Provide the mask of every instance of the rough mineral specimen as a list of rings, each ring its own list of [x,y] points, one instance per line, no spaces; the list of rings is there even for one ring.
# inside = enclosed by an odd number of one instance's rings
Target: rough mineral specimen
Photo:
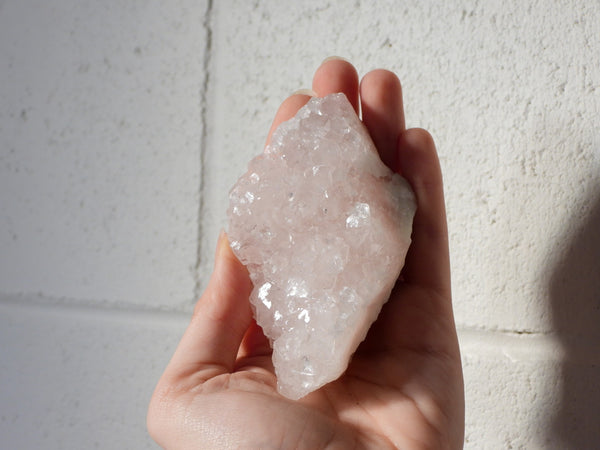
[[[297,399],[339,377],[346,369],[350,358],[387,299],[403,265],[410,240],[415,204],[414,196],[407,182],[383,164],[366,129],[343,94],[333,94],[323,98],[313,98],[290,120],[280,125],[265,152],[248,163],[248,172],[239,179],[230,192],[229,223],[229,238],[234,253],[247,268],[254,285],[250,300],[258,323],[271,342],[279,392],[289,398]]]

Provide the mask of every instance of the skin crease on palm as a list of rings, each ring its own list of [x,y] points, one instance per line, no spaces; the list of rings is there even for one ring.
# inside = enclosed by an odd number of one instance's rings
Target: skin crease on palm
[[[375,70],[366,74],[360,82],[355,68],[348,62],[335,58],[324,61],[314,75],[311,95],[321,96],[342,91],[362,117],[385,163],[407,179],[415,192],[418,206],[413,225],[412,242],[403,271],[379,317],[354,355],[344,376],[296,402],[277,394],[269,344],[253,319],[248,299],[252,286],[246,270],[233,255],[224,232],[218,239],[214,269],[208,287],[196,305],[191,322],[158,384],[151,400],[147,421],[151,436],[166,449],[214,449],[237,448],[262,449],[351,449],[355,448],[450,449],[462,448],[464,431],[464,399],[461,360],[452,309],[447,231],[441,170],[433,140],[425,130],[405,129],[401,85],[395,74],[385,70]],[[293,95],[284,101],[277,113],[267,139],[280,123],[292,117],[311,97],[305,92]]]

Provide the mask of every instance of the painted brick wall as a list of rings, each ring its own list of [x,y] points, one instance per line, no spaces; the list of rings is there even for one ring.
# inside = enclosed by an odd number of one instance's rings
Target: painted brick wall
[[[407,125],[428,128],[436,139],[444,171],[449,219],[454,299],[465,368],[467,411],[466,448],[592,448],[600,441],[596,418],[600,405],[600,46],[600,3],[587,1],[303,1],[139,1],[121,2],[6,0],[0,2],[0,428],[3,448],[155,448],[145,433],[145,407],[155,383],[187,323],[188,316],[209,275],[218,231],[223,227],[228,190],[250,158],[260,151],[276,107],[290,92],[309,86],[314,69],[328,55],[341,55],[353,61],[361,74],[378,66],[395,70],[403,82]]]

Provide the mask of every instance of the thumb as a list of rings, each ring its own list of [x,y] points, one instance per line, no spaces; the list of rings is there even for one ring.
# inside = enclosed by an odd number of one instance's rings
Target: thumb
[[[200,378],[204,380],[220,374],[232,371],[241,341],[252,320],[252,314],[248,299],[252,288],[252,284],[246,269],[232,252],[226,234],[222,231],[217,244],[214,270],[206,290],[197,303],[190,323],[165,373],[180,380],[187,375],[197,374],[201,371],[206,371],[206,375]]]

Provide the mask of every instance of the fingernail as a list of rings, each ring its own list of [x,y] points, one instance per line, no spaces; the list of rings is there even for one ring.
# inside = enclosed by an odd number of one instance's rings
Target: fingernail
[[[344,61],[348,63],[350,63],[350,61],[348,59],[338,56],[333,55],[326,58],[322,61],[321,65],[329,61],[337,60]]]
[[[316,97],[317,95],[313,90],[309,89],[300,89],[296,91],[291,95],[305,95],[313,97]]]
[[[229,246],[229,241],[226,233],[224,229],[221,229],[218,238],[216,251],[217,255],[221,254],[222,251],[225,246]]]
[[[221,228],[218,239],[215,252],[214,267],[216,271],[220,267],[227,255],[230,251],[230,245],[229,240],[225,231]]]

